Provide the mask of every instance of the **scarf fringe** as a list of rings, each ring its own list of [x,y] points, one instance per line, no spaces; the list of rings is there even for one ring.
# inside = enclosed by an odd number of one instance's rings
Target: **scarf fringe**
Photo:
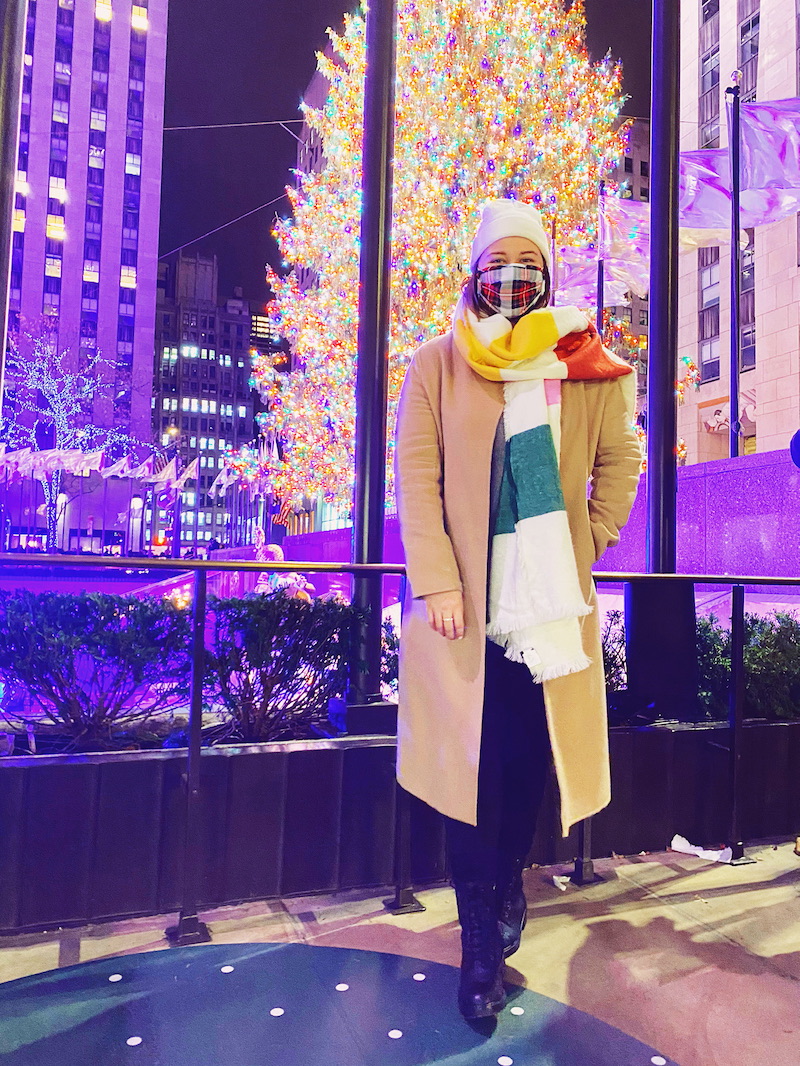
[[[535,682],[540,684],[546,681],[554,680],[560,677],[581,672],[592,665],[592,659],[584,654],[580,654],[568,660],[558,663],[552,663],[546,667],[542,664],[534,666],[525,659],[525,650],[505,645],[505,655],[510,661],[527,665]]]

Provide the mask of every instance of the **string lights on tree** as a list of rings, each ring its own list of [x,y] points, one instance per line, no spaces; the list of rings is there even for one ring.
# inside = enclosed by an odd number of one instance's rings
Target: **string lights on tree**
[[[624,152],[625,132],[618,120],[623,101],[620,68],[609,57],[592,64],[585,46],[585,16],[582,0],[565,7],[559,0],[400,0],[398,11],[392,301],[389,355],[389,434],[407,361],[420,342],[448,330],[482,203],[490,197],[515,197],[538,205],[559,244],[591,246],[595,237],[598,185]],[[282,375],[272,355],[255,356],[253,377],[269,408],[261,423],[266,434],[282,444],[264,458],[265,474],[275,496],[294,502],[317,493],[347,511],[352,495],[359,246],[361,143],[366,24],[362,13],[346,16],[342,34],[331,32],[331,55],[318,55],[318,68],[330,84],[326,103],[319,111],[304,105],[305,120],[323,144],[324,170],[296,175],[296,188],[289,190],[295,219],[278,221],[275,231],[289,273],[267,272],[276,297],[270,306],[275,330],[292,344],[295,370]],[[387,456],[389,499],[392,494],[392,445]]]
[[[89,416],[98,400],[113,404],[114,384],[109,378],[106,364],[99,350],[81,357],[80,367],[70,348],[58,345],[51,330],[43,328],[10,334],[4,400],[0,421],[0,443],[11,449],[29,448],[33,452],[48,450],[90,452],[102,448],[110,455],[117,451],[142,445],[138,439],[113,427],[98,427]],[[59,516],[59,498],[63,496],[63,469],[37,471],[44,492],[48,548],[55,549]]]

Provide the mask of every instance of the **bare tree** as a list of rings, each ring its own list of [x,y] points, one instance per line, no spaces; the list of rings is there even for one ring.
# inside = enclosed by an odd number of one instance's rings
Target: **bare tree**
[[[144,445],[143,441],[114,427],[97,426],[90,417],[97,399],[113,400],[114,383],[104,375],[106,365],[100,351],[80,354],[80,366],[71,348],[59,346],[53,332],[43,326],[38,329],[10,335],[2,411],[0,415],[0,440],[11,449],[27,447],[34,451],[50,449],[92,451],[101,448],[116,450]],[[45,499],[48,550],[55,550],[57,541],[58,502],[64,483],[64,469],[56,469],[51,472],[39,472]]]

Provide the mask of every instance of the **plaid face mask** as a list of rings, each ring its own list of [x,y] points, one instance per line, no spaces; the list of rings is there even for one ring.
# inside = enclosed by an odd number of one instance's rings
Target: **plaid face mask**
[[[542,268],[517,263],[492,267],[477,273],[475,281],[476,293],[486,306],[494,313],[498,313],[509,319],[519,318],[532,309],[546,290],[546,278]]]

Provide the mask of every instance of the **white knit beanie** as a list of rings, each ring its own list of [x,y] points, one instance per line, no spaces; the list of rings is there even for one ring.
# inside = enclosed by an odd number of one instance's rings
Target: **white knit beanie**
[[[512,199],[487,200],[483,206],[481,221],[472,244],[470,260],[470,269],[474,272],[476,264],[480,256],[491,244],[500,239],[511,236],[528,238],[542,253],[548,271],[551,271],[551,255],[550,244],[538,210],[531,205]]]

